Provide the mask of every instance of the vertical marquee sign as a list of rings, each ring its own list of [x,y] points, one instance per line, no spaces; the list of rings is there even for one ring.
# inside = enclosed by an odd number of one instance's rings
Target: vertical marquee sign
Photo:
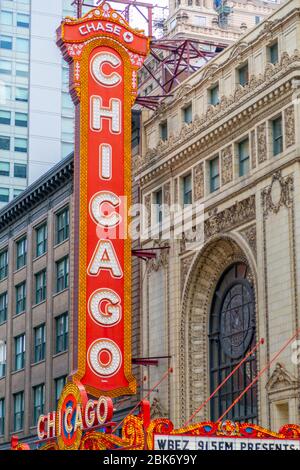
[[[76,107],[75,142],[75,246],[74,313],[75,342],[74,355],[75,372],[72,377],[75,382],[80,381],[88,392],[97,397],[104,395],[112,397],[135,392],[136,385],[131,369],[131,241],[127,236],[126,209],[131,203],[131,109],[137,93],[137,71],[141,66],[149,50],[149,40],[140,32],[131,28],[121,15],[115,11],[105,2],[99,7],[94,9],[78,20],[66,18],[58,29],[58,44],[64,57],[70,64],[70,92]]]

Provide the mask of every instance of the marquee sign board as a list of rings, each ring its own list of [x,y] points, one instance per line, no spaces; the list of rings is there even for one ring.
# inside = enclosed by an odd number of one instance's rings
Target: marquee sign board
[[[75,371],[72,379],[82,384],[91,395],[98,397],[103,395],[113,397],[135,392],[136,385],[131,368],[131,241],[127,236],[126,207],[130,207],[131,197],[131,108],[137,94],[137,72],[149,51],[149,40],[139,31],[132,29],[121,15],[104,3],[79,19],[65,18],[57,32],[58,38],[57,42],[65,58],[70,64],[70,91],[76,107],[75,150],[75,263],[74,310],[76,337],[74,343],[78,345],[74,350]]]
[[[186,450],[203,451],[207,450],[220,451],[240,450],[253,451],[300,450],[300,440],[268,439],[249,439],[216,437],[214,438],[197,437],[176,435],[156,435],[154,438],[154,450]]]

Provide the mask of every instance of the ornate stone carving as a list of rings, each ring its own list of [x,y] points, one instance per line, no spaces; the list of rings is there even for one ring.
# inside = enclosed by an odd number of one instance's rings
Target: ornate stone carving
[[[193,178],[194,186],[194,200],[198,200],[204,197],[204,166],[203,162],[201,162],[195,166],[193,170],[194,174]]]
[[[277,214],[282,206],[291,207],[293,200],[293,176],[282,177],[281,171],[280,170],[273,174],[273,175],[271,184],[262,191],[261,196],[262,203],[264,216],[267,217],[269,213]]]
[[[248,222],[255,219],[256,210],[255,209],[255,195],[253,195],[248,198],[241,201],[237,202],[232,206],[219,213],[214,213],[210,218],[205,221],[204,228],[205,240],[212,236],[216,234],[221,232],[225,232],[231,230],[235,227]]]
[[[170,182],[169,182],[164,185],[164,203],[169,206],[171,205],[171,187]]]
[[[256,135],[255,130],[252,130],[251,133],[251,160],[252,168],[256,168],[256,160],[257,156],[256,147]]]
[[[233,159],[232,144],[221,151],[221,159],[222,179],[222,183],[223,185],[232,181],[233,177]]]
[[[256,229],[256,225],[252,225],[252,226],[246,228],[240,232],[247,242],[252,250],[256,258],[257,254],[257,248]]]
[[[299,66],[300,58],[300,52],[296,49],[293,54],[289,55],[284,51],[278,64],[267,64],[264,74],[260,74],[257,76],[252,75],[248,84],[243,87],[238,86],[234,93],[227,97],[222,97],[219,104],[215,106],[208,107],[207,112],[193,121],[189,124],[184,124],[178,135],[174,136],[170,136],[168,140],[159,142],[155,149],[149,149],[143,158],[142,166],[148,165],[149,163],[161,158],[162,154],[166,154],[179,147],[185,142],[205,131],[208,127],[219,120],[226,114],[233,111],[240,106],[242,101],[249,100],[251,96],[257,94],[259,90],[264,88],[269,83],[277,83],[282,74],[286,74],[287,70],[292,70]],[[258,142],[258,161],[261,162],[266,159],[265,124],[258,128],[257,138]],[[152,116],[150,122],[163,114],[166,116],[168,112],[168,104],[164,101]],[[274,99],[274,93],[270,93],[270,98],[267,95],[264,99]],[[281,93],[290,88],[286,87],[281,87]],[[203,83],[203,76],[198,83]],[[169,106],[174,106],[173,101]]]
[[[155,243],[155,247],[159,247],[163,249],[159,250],[155,250],[156,252],[156,257],[151,259],[147,261],[148,273],[150,273],[154,271],[156,271],[156,272],[161,268],[167,267],[169,260],[169,251],[168,246],[166,242],[161,242],[163,243]]]
[[[267,389],[269,393],[272,392],[277,391],[288,388],[293,388],[297,385],[297,381],[296,378],[291,375],[285,368],[281,363],[277,363],[273,372],[266,386]]]
[[[146,225],[146,227],[144,227],[149,229],[151,225],[151,194],[149,194],[145,196],[145,201],[146,217],[144,221],[144,222]]]
[[[267,149],[266,128],[266,123],[261,123],[257,128],[257,133],[258,153],[258,162],[259,164],[263,162],[267,159]]]
[[[167,417],[167,413],[166,412],[162,406],[158,397],[155,397],[152,402],[150,409],[150,416],[152,420],[157,418],[166,417]]]
[[[285,119],[285,139],[286,147],[289,147],[295,144],[295,122],[294,107],[292,104],[291,106],[286,109],[285,109],[284,113]]]

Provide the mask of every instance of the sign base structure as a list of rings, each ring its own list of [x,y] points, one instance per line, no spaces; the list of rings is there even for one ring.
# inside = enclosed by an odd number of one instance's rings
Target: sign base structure
[[[140,401],[139,415],[128,415],[120,424],[113,422],[113,404],[111,399],[107,397],[101,397],[97,399],[90,399],[82,384],[67,383],[61,395],[58,405],[57,411],[40,416],[37,427],[37,432],[39,440],[36,447],[40,450],[174,450],[249,450],[300,450],[300,425],[286,424],[276,433],[254,424],[227,421],[216,423],[207,421],[178,429],[174,429],[173,423],[166,418],[150,419],[150,403],[145,400]],[[13,436],[11,450],[29,450],[29,445],[18,442],[18,438]],[[121,437],[113,433],[118,429],[122,429]]]

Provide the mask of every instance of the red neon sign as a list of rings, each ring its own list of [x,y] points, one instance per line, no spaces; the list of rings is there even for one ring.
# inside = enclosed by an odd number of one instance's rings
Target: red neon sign
[[[135,380],[131,372],[131,243],[126,234],[126,205],[131,205],[131,108],[137,93],[137,70],[142,64],[148,51],[149,41],[144,35],[130,28],[124,18],[104,3],[79,20],[66,18],[58,30],[58,44],[70,65],[70,88],[76,107],[75,182],[75,235],[76,241],[74,311],[77,328],[78,347],[74,356],[76,367],[73,379],[81,382],[93,396],[105,395],[114,396],[135,392]]]

